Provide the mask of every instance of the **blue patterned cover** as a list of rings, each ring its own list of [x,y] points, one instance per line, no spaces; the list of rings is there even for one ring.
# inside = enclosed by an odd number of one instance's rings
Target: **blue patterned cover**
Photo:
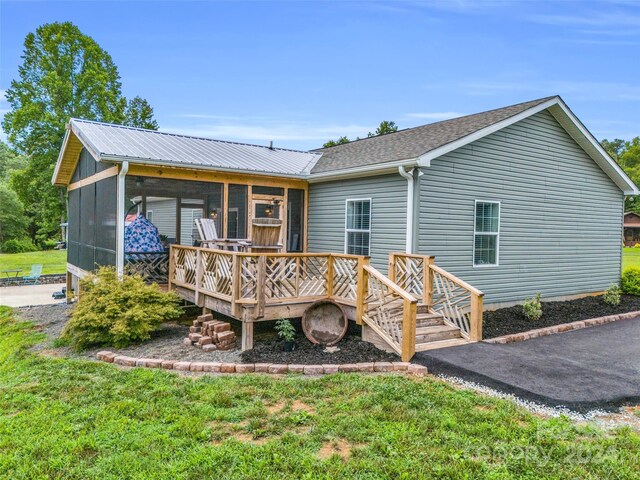
[[[125,227],[125,238],[124,240],[125,252],[163,252],[164,250],[157,227],[150,222],[144,215],[140,214],[130,224]]]

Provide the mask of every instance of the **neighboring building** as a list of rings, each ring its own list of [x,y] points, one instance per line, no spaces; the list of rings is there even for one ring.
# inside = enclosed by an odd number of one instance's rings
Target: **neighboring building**
[[[370,255],[373,266],[385,273],[389,252],[399,251],[435,255],[437,264],[485,293],[485,305],[517,302],[540,291],[544,299],[603,291],[620,277],[624,195],[638,195],[638,189],[558,96],[554,96],[310,152],[287,150],[184,136],[71,119],[52,181],[69,189],[69,271],[76,277],[93,268],[94,263],[123,266],[125,253],[121,243],[123,220],[131,199],[142,199],[141,210],[172,242],[192,245],[193,220],[200,216],[215,217],[220,237],[251,238],[251,218],[270,215],[283,220],[284,251],[337,252]]]
[[[634,212],[628,212],[624,214],[624,230],[623,237],[624,245],[628,247],[632,247],[640,244],[640,215]]]

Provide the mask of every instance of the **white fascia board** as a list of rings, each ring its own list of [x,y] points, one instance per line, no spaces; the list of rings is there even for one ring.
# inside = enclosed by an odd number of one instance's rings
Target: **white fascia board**
[[[183,168],[192,170],[211,171],[266,176],[306,180],[307,176],[303,175],[253,170],[240,169],[224,167],[203,165],[197,165],[184,163],[163,161],[159,160],[106,154],[102,154],[100,158],[103,161],[119,163],[126,161],[133,165],[144,165],[161,166],[173,168]]]
[[[493,133],[531,116],[556,104],[560,101],[559,97],[555,97],[545,102],[499,122],[435,149],[425,153],[418,158],[418,164],[421,168],[430,166],[430,161],[434,159],[459,148]]]
[[[366,176],[371,176],[392,173],[396,174],[400,166],[412,168],[418,166],[418,158],[410,158],[392,162],[356,167],[334,171],[312,174],[307,177],[308,183],[317,183],[345,179],[356,178]]]

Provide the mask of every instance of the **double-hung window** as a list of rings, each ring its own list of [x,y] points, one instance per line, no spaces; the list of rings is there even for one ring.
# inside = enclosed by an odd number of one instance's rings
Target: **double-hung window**
[[[371,222],[371,199],[348,199],[346,202],[345,242],[345,253],[350,254],[369,256],[370,252]]]
[[[474,245],[473,258],[474,266],[497,266],[499,262],[499,243],[500,221],[500,202],[481,201],[476,200],[475,205],[474,238]]]

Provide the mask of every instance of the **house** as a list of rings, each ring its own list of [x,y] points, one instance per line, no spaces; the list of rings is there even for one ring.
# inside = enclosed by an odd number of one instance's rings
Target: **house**
[[[631,247],[635,246],[640,243],[640,215],[634,212],[625,212],[624,215],[624,221],[623,226],[624,230],[623,237],[624,246]]]
[[[481,312],[484,308],[518,302],[539,291],[545,299],[570,297],[603,291],[620,277],[624,195],[638,195],[638,189],[558,96],[554,96],[308,152],[206,139],[71,119],[53,176],[53,184],[67,187],[69,198],[69,238],[68,271],[71,284],[99,263],[126,267],[123,234],[125,214],[134,205],[173,240],[169,284],[188,300],[251,322],[279,315],[299,315],[310,301],[325,296],[343,301],[352,319],[362,323],[398,351],[416,347],[415,330],[434,326],[420,323],[421,316],[438,313],[449,327],[459,330],[464,339],[481,339]],[[191,247],[194,218],[213,217],[221,238],[252,239],[252,221],[263,216],[282,219],[282,257],[246,260],[246,254],[213,253]],[[443,342],[451,332],[438,331]]]

